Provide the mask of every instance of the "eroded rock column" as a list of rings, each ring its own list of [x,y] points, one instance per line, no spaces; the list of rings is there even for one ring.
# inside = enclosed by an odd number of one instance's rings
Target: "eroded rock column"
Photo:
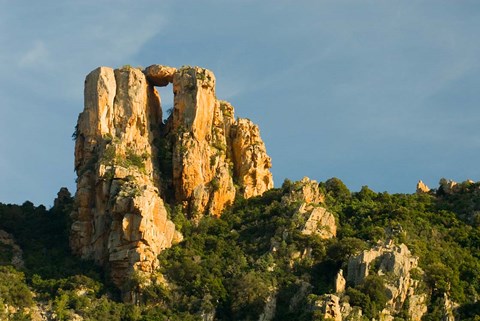
[[[75,210],[72,214],[73,222],[70,241],[73,252],[87,259],[91,259],[109,269],[115,285],[122,286],[134,271],[150,273],[158,266],[157,256],[162,249],[170,246],[175,232],[174,224],[168,220],[163,200],[159,197],[156,167],[157,151],[152,145],[162,118],[161,110],[157,91],[147,81],[142,71],[130,67],[114,70],[104,67],[95,70],[87,76],[85,84],[85,111],[80,114],[76,133],[75,166],[78,176]]]

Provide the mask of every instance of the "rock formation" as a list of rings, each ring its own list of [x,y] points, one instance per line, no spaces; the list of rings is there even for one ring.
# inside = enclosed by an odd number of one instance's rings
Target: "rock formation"
[[[340,321],[342,321],[342,315],[340,307],[340,298],[337,296],[332,294],[328,294],[323,297],[323,298],[319,304],[321,309],[323,310],[323,316],[325,320]]]
[[[303,179],[299,181],[292,184],[288,193],[282,197],[282,203],[288,203],[299,202],[309,204],[314,203],[319,204],[324,202],[324,195],[320,191],[318,183],[314,180],[309,179],[308,177],[304,177]]]
[[[418,268],[418,258],[413,256],[405,244],[395,245],[392,241],[388,241],[384,244],[381,244],[369,250],[364,251],[357,256],[351,258],[348,263],[347,282],[357,285],[362,283],[372,269],[379,275],[383,275],[388,274],[393,276],[393,280],[389,279],[386,283],[386,289],[387,295],[390,299],[387,303],[387,307],[389,311],[398,312],[402,307],[406,299],[414,295],[415,289],[418,285],[418,281],[412,279],[410,272],[414,269]],[[371,266],[375,263],[375,267]]]
[[[237,192],[246,197],[258,196],[274,186],[270,170],[271,164],[257,126],[245,119],[235,120],[233,106],[215,98],[215,78],[212,72],[198,67],[185,67],[178,69],[154,64],[143,71],[129,66],[114,70],[106,67],[97,68],[85,78],[85,110],[80,114],[75,133],[75,169],[78,174],[70,241],[73,252],[85,259],[91,259],[109,269],[114,283],[120,287],[136,272],[150,273],[158,266],[157,255],[181,237],[168,217],[166,202],[172,206],[181,204],[188,217],[197,218],[205,214],[220,215],[224,208],[233,202]],[[159,95],[154,86],[165,86],[173,82],[174,102],[173,112],[164,125]]]
[[[289,191],[282,198],[282,203],[286,205],[291,204],[299,204],[297,215],[301,216],[305,219],[305,223],[301,228],[301,233],[305,235],[318,235],[320,238],[325,239],[331,238],[336,236],[337,227],[335,218],[333,214],[320,204],[324,202],[324,195],[320,192],[319,187],[317,182],[306,177],[305,177],[300,181],[296,182],[291,186]]]
[[[383,278],[385,283],[385,290],[388,300],[384,309],[380,313],[380,320],[393,320],[395,314],[401,311],[408,298],[407,312],[410,320],[415,321],[420,321],[422,317],[427,311],[427,294],[419,292],[419,281],[412,278],[411,273],[413,269],[418,269],[418,258],[413,256],[405,244],[396,245],[391,241],[387,241],[350,258],[348,262],[348,267],[346,280],[353,287],[361,285],[370,273],[375,273]],[[340,271],[337,276],[336,295],[327,295],[314,305],[318,307],[322,307],[326,317],[334,318],[336,320],[354,319],[363,313],[357,309],[352,309],[349,304],[343,300],[338,300],[338,296],[343,296],[344,283],[339,276],[342,276]],[[341,316],[338,318],[338,311],[341,311]]]
[[[346,285],[346,281],[343,275],[343,271],[344,270],[340,269],[335,278],[335,284],[334,288],[336,293],[342,293],[345,291]]]
[[[421,180],[418,181],[416,188],[416,193],[419,194],[428,193],[430,190],[430,188]]]
[[[108,266],[115,284],[122,285],[134,270],[151,272],[156,268],[158,252],[171,245],[175,229],[173,223],[167,219],[167,212],[158,192],[154,162],[158,155],[152,144],[157,133],[152,130],[162,123],[162,115],[157,92],[147,81],[144,74],[140,70],[132,68],[113,69],[102,67],[91,72],[87,77],[85,83],[85,110],[79,115],[75,153],[75,166],[78,176],[75,209],[72,214],[71,243],[72,250],[83,258],[92,259],[99,264]]]
[[[237,183],[242,187],[243,196],[246,198],[262,194],[265,190],[272,188],[272,176],[268,169],[271,167],[271,159],[266,153],[265,145],[260,137],[259,128],[248,119],[240,119],[231,127],[232,147],[232,158],[234,166],[234,175],[237,179]]]
[[[223,113],[220,104],[215,97],[215,79],[212,72],[198,67],[180,69],[174,76],[173,82],[174,98],[174,111],[171,120],[171,130],[174,134],[173,171],[173,184],[175,191],[175,199],[188,208],[188,212],[196,216],[207,211],[219,216],[225,206],[233,202],[236,192],[227,153],[229,138],[226,134],[234,121],[232,113]]]
[[[315,207],[310,213],[305,225],[302,230],[302,234],[307,235],[315,234],[324,239],[332,238],[336,236],[337,229],[336,225],[335,218],[326,208],[322,207]]]

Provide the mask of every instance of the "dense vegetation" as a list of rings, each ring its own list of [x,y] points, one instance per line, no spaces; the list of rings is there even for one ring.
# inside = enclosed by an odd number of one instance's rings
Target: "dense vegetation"
[[[71,255],[68,246],[70,199],[50,209],[27,202],[22,205],[0,205],[0,228],[12,234],[22,249],[25,267],[16,269],[9,264],[12,254],[7,245],[0,248],[0,303],[20,308],[9,317],[15,320],[30,320],[22,308],[39,304],[52,311],[51,319],[70,320],[75,312],[86,320],[197,320],[212,314],[219,320],[256,320],[274,296],[277,301],[274,320],[322,320],[322,316],[312,307],[318,298],[333,291],[333,279],[339,269],[344,268],[349,257],[382,239],[392,238],[398,243],[405,243],[419,259],[420,268],[426,273],[418,275],[428,296],[428,312],[422,320],[441,320],[441,302],[445,293],[459,305],[456,313],[459,320],[480,320],[480,305],[477,301],[480,291],[480,183],[464,183],[457,192],[450,194],[440,189],[431,193],[414,195],[377,193],[364,186],[359,192],[351,193],[341,181],[335,178],[319,185],[326,196],[326,207],[336,215],[339,227],[336,239],[323,240],[313,235],[306,236],[299,232],[306,218],[296,214],[298,205],[282,203],[282,196],[298,186],[287,180],[281,188],[269,191],[262,196],[246,200],[239,198],[220,218],[204,217],[196,226],[187,220],[179,207],[172,208],[171,217],[184,235],[184,241],[160,254],[161,269],[146,286],[140,276],[132,278],[130,286],[139,290],[136,304],[121,304],[117,291],[108,282],[108,276],[89,262],[82,262]],[[372,274],[359,286],[346,288],[351,304],[362,308],[366,320],[377,315],[387,300],[382,278]],[[0,319],[6,319],[6,311],[0,310]],[[400,312],[395,321],[406,320]],[[169,281],[167,287],[161,275]]]

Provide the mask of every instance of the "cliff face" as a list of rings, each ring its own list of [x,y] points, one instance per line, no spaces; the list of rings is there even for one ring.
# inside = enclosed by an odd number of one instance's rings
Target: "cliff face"
[[[158,192],[154,162],[158,155],[152,144],[154,137],[159,134],[151,130],[163,121],[157,91],[147,82],[143,73],[137,69],[129,68],[114,70],[102,67],[95,70],[87,76],[85,83],[85,111],[79,116],[75,154],[75,165],[78,175],[71,239],[71,246],[74,252],[84,258],[93,259],[98,263],[110,267],[113,280],[119,286],[133,270],[149,272],[156,268],[156,257],[162,249],[171,245],[175,229],[173,223],[167,219],[167,212]]]
[[[245,119],[235,120],[233,106],[217,100],[215,94],[215,77],[209,70],[196,67],[175,68],[154,65],[143,71],[129,67],[114,70],[104,66],[91,72],[85,79],[85,107],[78,120],[75,135],[75,167],[78,177],[70,241],[73,252],[85,259],[91,259],[109,269],[114,283],[121,287],[134,271],[150,273],[157,267],[157,255],[181,237],[168,217],[165,203],[172,205],[181,204],[189,217],[194,218],[207,214],[219,216],[227,205],[232,203],[238,191],[246,197],[256,196],[273,187],[270,159],[267,155],[257,127]],[[174,101],[173,113],[164,125],[159,95],[154,86],[164,86],[173,81]]]
[[[220,215],[225,206],[233,202],[236,192],[241,192],[245,198],[259,195],[273,187],[273,180],[269,169],[271,165],[270,159],[266,154],[265,147],[260,137],[258,127],[246,119],[235,120],[233,107],[226,102],[216,100],[215,92],[215,78],[212,72],[202,68],[182,68],[175,73],[173,78],[174,106],[173,114],[167,123],[168,131],[173,134],[173,184],[175,191],[175,200],[182,203],[193,216],[209,212],[216,216]],[[234,183],[238,184],[236,189]]]

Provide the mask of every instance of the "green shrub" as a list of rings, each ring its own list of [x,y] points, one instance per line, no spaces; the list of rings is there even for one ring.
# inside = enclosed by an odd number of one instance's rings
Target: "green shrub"
[[[24,273],[20,272],[16,270],[11,266],[0,266],[0,296],[5,304],[22,309],[23,308],[32,306],[34,302],[33,299],[32,294],[26,283]]]

